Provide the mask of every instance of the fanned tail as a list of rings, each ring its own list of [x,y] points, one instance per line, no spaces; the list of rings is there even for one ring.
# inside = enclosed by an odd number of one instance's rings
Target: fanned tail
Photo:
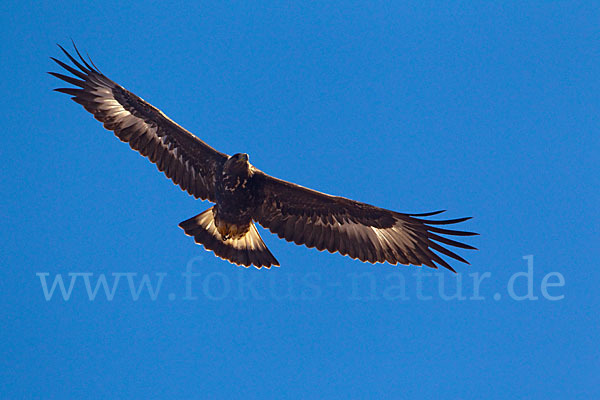
[[[272,264],[279,267],[279,263],[272,254],[267,247],[260,236],[253,222],[250,225],[249,231],[240,239],[228,239],[224,241],[217,229],[214,221],[213,206],[211,208],[198,215],[180,223],[179,225],[184,231],[186,235],[194,237],[196,243],[201,244],[208,250],[212,251],[219,257],[238,265],[242,265],[246,267],[253,265],[259,269],[262,267],[270,268]]]

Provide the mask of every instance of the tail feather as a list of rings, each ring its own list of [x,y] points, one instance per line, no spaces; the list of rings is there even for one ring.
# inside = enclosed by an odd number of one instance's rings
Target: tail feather
[[[240,239],[232,239],[222,240],[221,236],[216,227],[214,220],[213,207],[194,217],[180,223],[179,225],[184,231],[186,235],[194,237],[196,243],[201,244],[208,250],[212,251],[219,257],[238,265],[243,265],[247,267],[253,265],[258,268],[264,267],[268,268],[272,265],[279,266],[279,262],[275,258],[264,243],[257,230],[254,223],[251,223],[249,232]]]

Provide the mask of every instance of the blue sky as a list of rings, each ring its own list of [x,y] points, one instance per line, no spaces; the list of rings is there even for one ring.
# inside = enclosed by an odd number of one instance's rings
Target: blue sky
[[[260,6],[230,2],[198,2],[184,6],[167,2],[8,2],[0,6],[1,108],[3,117],[2,242],[0,381],[5,398],[304,398],[592,398],[600,396],[598,333],[599,101],[598,5],[588,2],[327,2],[262,2]],[[60,55],[56,42],[70,46],[70,37],[111,78],[166,112],[170,117],[222,152],[248,152],[252,163],[269,174],[313,188],[406,213],[448,209],[447,217],[475,216],[461,227],[482,234],[468,241],[481,250],[460,252],[472,266],[454,264],[459,274],[402,266],[372,265],[290,244],[261,229],[264,240],[283,266],[269,271],[238,268],[213,256],[184,235],[177,224],[211,206],[186,195],[66,96],[51,91],[62,84],[45,72],[58,70],[48,57]],[[101,276],[116,287],[110,301],[101,287],[91,301],[85,283],[93,289]],[[46,292],[58,276],[74,287],[66,300],[57,286],[52,295]],[[135,292],[145,275],[156,292]],[[198,274],[185,281],[186,269]],[[461,288],[460,298],[446,298]]]

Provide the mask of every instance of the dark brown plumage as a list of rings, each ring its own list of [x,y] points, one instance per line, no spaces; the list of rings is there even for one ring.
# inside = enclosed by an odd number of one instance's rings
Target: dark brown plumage
[[[86,62],[76,49],[79,61],[59,46],[75,67],[56,59],[51,58],[73,76],[50,72],[54,76],[77,87],[54,89],[70,95],[109,130],[152,162],[176,184],[195,197],[216,203],[214,207],[180,224],[185,233],[220,257],[238,265],[262,267],[279,265],[262,240],[254,224],[256,222],[288,241],[374,263],[425,265],[434,268],[440,265],[450,270],[455,271],[437,252],[461,262],[468,262],[441,244],[470,250],[474,247],[440,235],[469,236],[476,234],[439,227],[465,221],[470,218],[434,221],[423,218],[438,214],[442,211],[423,214],[403,214],[344,198],[325,194],[269,176],[250,164],[245,153],[229,156],[214,149],[168,118],[159,110],[103,75],[91,61]]]

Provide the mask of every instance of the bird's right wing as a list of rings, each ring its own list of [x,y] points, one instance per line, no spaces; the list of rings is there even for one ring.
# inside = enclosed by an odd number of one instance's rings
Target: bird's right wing
[[[103,124],[106,129],[113,131],[121,141],[128,142],[131,147],[157,165],[158,169],[184,190],[195,197],[215,201],[215,187],[216,173],[227,159],[226,155],[214,149],[171,120],[158,109],[114,82],[105,76],[94,66],[89,65],[75,48],[81,62],[78,61],[63,48],[58,46],[78,69],[72,67],[57,59],[51,58],[74,76],[50,72],[54,76],[79,88],[60,88],[55,90],[72,96],[73,100],[81,105]]]

